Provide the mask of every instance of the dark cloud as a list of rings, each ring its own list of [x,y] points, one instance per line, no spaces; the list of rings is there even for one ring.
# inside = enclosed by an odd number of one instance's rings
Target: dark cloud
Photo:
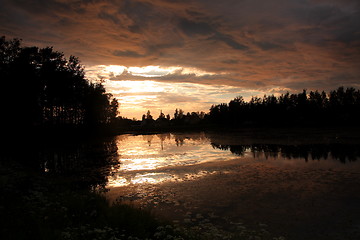
[[[53,12],[63,11],[67,9],[69,6],[67,3],[51,0],[13,0],[14,5],[18,6],[17,7],[29,12],[38,14],[42,14],[44,11]]]
[[[238,64],[239,62],[239,61],[234,59],[231,59],[227,60],[223,60],[222,63],[227,64]]]
[[[277,49],[279,50],[283,48],[283,47],[277,44],[276,44],[269,42],[255,42],[255,44],[261,48],[261,49],[266,51],[267,50],[273,50]]]
[[[145,56],[134,51],[128,50],[123,51],[119,50],[115,50],[113,53],[114,56],[123,57],[138,58],[143,57]]]
[[[200,35],[209,35],[214,33],[215,31],[213,27],[207,23],[205,22],[197,22],[191,21],[187,19],[180,19],[179,23],[179,27],[185,34],[189,36]]]
[[[165,16],[160,12],[159,13],[160,9],[155,6],[149,1],[142,1],[124,0],[119,2],[118,11],[116,12],[120,15],[125,15],[132,23],[128,27],[129,30],[134,33],[140,33],[144,31],[149,27],[148,25],[154,24],[160,20],[166,20],[162,18]]]
[[[232,48],[236,50],[246,50],[249,48],[243,44],[240,43],[236,41],[229,35],[220,33],[216,33],[215,35],[208,39],[214,40],[218,40],[217,41],[223,42]]]
[[[102,11],[98,14],[98,16],[99,18],[105,20],[109,21],[115,24],[120,24],[121,22],[120,20],[116,15],[112,14]]]
[[[26,45],[51,46],[67,55],[74,54],[79,55],[85,65],[113,65],[138,66],[157,65],[166,67],[173,66],[192,68],[214,73],[206,75],[186,74],[180,72],[152,79],[158,81],[216,84],[220,83],[252,89],[272,89],[289,88],[297,90],[303,83],[310,87],[334,88],[340,85],[359,84],[360,72],[360,2],[356,0],[274,0],[270,1],[262,0],[196,0],[192,1],[166,0],[0,0],[0,32],[8,37],[23,38]],[[126,76],[132,79],[141,79],[135,76]]]

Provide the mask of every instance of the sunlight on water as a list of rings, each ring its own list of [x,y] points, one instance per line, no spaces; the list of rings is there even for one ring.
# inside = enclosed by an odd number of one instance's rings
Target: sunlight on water
[[[198,170],[194,172],[186,168],[208,162],[212,162],[221,160],[224,161],[224,153],[227,160],[237,158],[229,152],[224,152],[219,149],[215,149],[211,146],[210,141],[204,134],[197,134],[193,136],[187,136],[167,134],[158,134],[156,135],[124,135],[118,136],[117,142],[118,148],[118,153],[120,160],[120,168],[117,173],[109,177],[108,186],[110,187],[125,186],[131,184],[154,183],[160,183],[166,181],[182,181],[186,179],[193,179],[207,175],[212,173],[209,171]],[[221,153],[221,158],[218,157]]]
[[[139,184],[148,183],[153,184],[162,182],[167,180],[171,180],[172,176],[168,174],[162,173],[146,173],[144,174],[137,174],[129,179],[122,177],[119,176],[115,178],[109,180],[109,186],[115,187],[122,186],[126,186],[132,184]]]
[[[341,146],[334,145],[328,146],[302,145],[298,146],[288,145],[277,145],[273,144],[265,145],[230,145],[218,144],[224,141],[224,136],[201,133],[187,134],[174,134],[166,133],[164,134],[136,135],[120,135],[116,138],[117,143],[120,166],[118,170],[112,175],[108,177],[108,187],[114,187],[144,184],[156,184],[168,181],[177,182],[192,180],[201,178],[216,173],[226,173],[233,170],[229,169],[225,169],[228,162],[232,162],[238,165],[260,163],[265,163],[274,167],[289,167],[294,168],[298,167],[307,168],[340,168],[345,167],[349,168],[359,167],[356,146],[348,146],[346,150]],[[237,143],[240,138],[233,138],[232,142]]]

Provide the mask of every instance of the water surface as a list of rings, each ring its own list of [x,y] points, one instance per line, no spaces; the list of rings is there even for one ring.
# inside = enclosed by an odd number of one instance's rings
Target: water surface
[[[283,235],[291,239],[355,239],[359,234],[360,220],[359,193],[360,176],[359,145],[350,143],[334,142],[305,141],[295,144],[286,142],[272,141],[257,143],[246,141],[244,136],[232,134],[206,133],[176,134],[167,133],[148,135],[121,135],[116,138],[120,165],[113,175],[108,177],[108,198],[112,200],[116,199],[150,209],[159,216],[177,223],[194,225],[209,221],[225,228],[232,224],[241,222],[252,225],[264,222],[275,235]]]

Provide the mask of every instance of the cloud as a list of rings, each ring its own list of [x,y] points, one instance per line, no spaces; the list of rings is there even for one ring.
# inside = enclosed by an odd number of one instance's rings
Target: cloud
[[[115,81],[107,80],[105,83],[106,88],[113,92],[114,97],[118,98],[121,104],[120,109],[122,116],[141,118],[141,115],[150,110],[153,114],[162,111],[166,114],[172,114],[176,108],[182,108],[185,112],[198,111],[202,111],[207,112],[211,105],[221,102],[228,102],[237,93],[242,92],[244,96],[250,96],[247,92],[237,88],[220,85],[207,85],[188,83],[177,83],[157,82],[149,80],[145,81]]]
[[[113,53],[114,56],[124,57],[137,58],[144,57],[145,55],[140,54],[134,51],[128,50],[123,51],[119,50],[115,50]]]
[[[208,39],[212,40],[216,40],[222,42],[223,42],[232,48],[236,50],[247,50],[248,48],[248,47],[244,45],[239,43],[236,41],[229,35],[218,33],[215,34],[215,35]]]
[[[244,85],[243,81],[238,81],[240,80],[228,74],[219,74],[207,73],[197,74],[195,69],[192,70],[195,72],[186,72],[184,69],[180,68],[170,73],[160,75],[146,76],[132,73],[127,70],[125,70],[122,74],[108,78],[112,81],[124,81],[128,80],[135,81],[148,81],[150,80],[159,82],[178,83],[192,83],[210,85],[221,85],[240,86]],[[152,74],[148,72],[147,74]]]
[[[215,31],[215,29],[209,24],[205,22],[197,22],[189,20],[189,19],[184,18],[179,20],[179,27],[185,34],[189,36],[204,35],[209,35],[214,33]]]
[[[134,80],[142,81],[151,80],[166,83],[197,83],[209,86],[226,85],[235,88],[239,87],[254,92],[264,92],[273,89],[288,89],[298,91],[305,87],[309,89],[315,88],[327,90],[335,88],[340,85],[349,85],[358,86],[360,81],[360,2],[356,0],[310,0],[306,1],[292,0],[244,0],[240,1],[226,0],[130,0],[1,0],[0,17],[0,32],[9,37],[23,38],[26,45],[51,46],[67,55],[77,55],[88,68],[100,65],[119,65],[129,67],[159,66],[164,68],[173,67],[200,70],[211,74],[198,75],[194,72],[180,71],[165,75],[147,78],[131,74],[114,77],[113,81]]]
[[[255,42],[253,43],[262,49],[260,50],[265,50],[263,51],[270,50],[281,50],[283,47],[277,44],[276,44],[269,42],[264,41],[262,42]]]

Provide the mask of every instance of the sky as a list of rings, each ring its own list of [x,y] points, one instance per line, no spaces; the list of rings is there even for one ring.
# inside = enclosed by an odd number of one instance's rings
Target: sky
[[[250,96],[277,95],[287,92],[299,93],[302,89],[313,90],[333,90],[340,86],[360,88],[360,0],[142,0],[0,0],[0,34],[9,38],[22,38],[24,45],[44,47],[51,46],[68,56],[73,55],[78,56],[85,67],[87,78],[94,82],[102,79],[108,92],[118,99],[120,104],[120,116],[140,118],[149,109],[155,118],[160,114],[161,109],[165,114],[173,115],[175,108],[182,108],[185,112],[198,111],[208,111],[212,104],[227,102],[240,95],[249,100]]]

